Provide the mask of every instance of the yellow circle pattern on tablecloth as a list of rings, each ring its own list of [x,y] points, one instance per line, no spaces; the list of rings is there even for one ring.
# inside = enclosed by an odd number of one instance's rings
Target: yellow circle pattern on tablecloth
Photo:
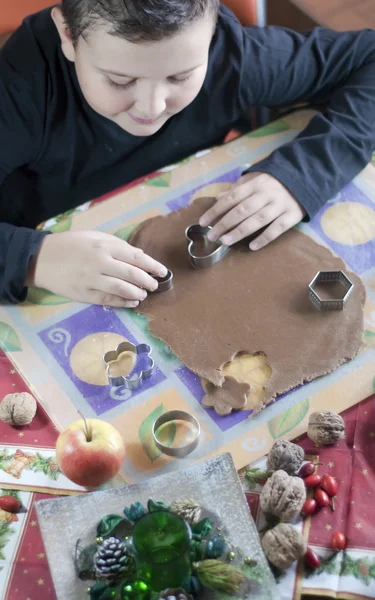
[[[103,359],[104,354],[111,350],[115,350],[120,343],[128,340],[119,334],[108,332],[98,332],[87,336],[78,342],[74,347],[70,356],[70,365],[73,372],[79,379],[90,385],[104,386],[109,384]],[[121,374],[126,376],[131,372],[135,365],[136,358],[134,354],[130,352],[126,352],[121,355],[120,360],[115,362],[121,363]]]
[[[375,237],[375,211],[369,206],[356,202],[349,202],[351,201],[331,206],[325,211],[321,218],[321,226],[324,233],[332,240],[338,243],[349,246],[355,246],[367,243]]]

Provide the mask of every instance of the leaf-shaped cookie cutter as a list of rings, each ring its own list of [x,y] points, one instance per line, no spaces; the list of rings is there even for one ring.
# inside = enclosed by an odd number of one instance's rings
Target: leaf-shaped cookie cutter
[[[106,367],[106,372],[109,384],[115,387],[123,386],[130,390],[136,390],[142,385],[143,381],[151,376],[154,370],[154,361],[151,355],[151,347],[146,344],[135,345],[130,342],[121,342],[115,350],[111,350],[104,354],[103,360]],[[112,376],[110,372],[110,364],[118,359],[123,352],[131,352],[136,355],[136,360],[141,355],[145,355],[148,364],[146,369],[144,369],[139,373],[132,374],[137,365],[128,376]]]
[[[230,247],[222,244],[219,242],[212,242],[208,240],[207,235],[212,228],[211,226],[204,227],[198,224],[195,224],[188,227],[185,231],[185,235],[188,241],[188,253],[191,264],[196,268],[204,268],[211,267],[222,259],[229,251]],[[194,243],[199,241],[203,242],[203,246],[207,249],[207,253],[198,255],[194,253]]]

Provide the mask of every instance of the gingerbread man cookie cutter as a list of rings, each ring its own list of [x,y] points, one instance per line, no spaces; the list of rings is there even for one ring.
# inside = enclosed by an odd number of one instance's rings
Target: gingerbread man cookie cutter
[[[151,356],[151,347],[146,344],[135,345],[130,342],[121,342],[115,350],[108,351],[103,358],[104,363],[106,367],[106,372],[109,384],[115,387],[123,386],[130,390],[136,390],[141,386],[144,380],[150,378],[153,373],[155,365],[152,357]],[[132,371],[129,375],[111,375],[111,363],[116,362],[123,352],[130,352],[136,355],[136,364]],[[137,368],[140,358],[146,363],[138,372]]]
[[[196,268],[205,268],[210,267],[219,262],[229,251],[230,247],[222,244],[221,242],[213,242],[208,240],[207,236],[212,227],[210,226],[204,227],[198,224],[194,224],[185,229],[185,236],[188,242],[188,253],[191,264]],[[194,246],[199,244],[202,251],[198,254],[194,248]]]
[[[340,270],[341,271],[319,271],[309,285],[309,297],[312,303],[317,309],[322,311],[333,310],[342,310],[347,302],[353,291],[354,285],[344,272]],[[315,289],[318,284],[325,283],[334,283],[339,282],[343,288],[343,294],[341,298],[322,299],[316,289]]]

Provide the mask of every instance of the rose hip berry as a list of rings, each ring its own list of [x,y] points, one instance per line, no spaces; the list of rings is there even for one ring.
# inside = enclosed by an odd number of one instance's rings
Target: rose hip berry
[[[0,509],[2,509],[5,511],[12,513],[16,513],[20,510],[21,506],[21,502],[16,498],[12,496],[8,495],[5,495],[0,497]]]
[[[325,491],[320,488],[317,488],[315,492],[314,496],[317,503],[320,508],[331,505],[330,504],[330,499],[328,495]]]
[[[347,542],[345,535],[341,532],[334,532],[332,536],[331,542],[331,546],[334,550],[339,551],[344,550],[346,546]]]
[[[326,474],[322,477],[320,487],[327,493],[329,497],[333,497],[337,495],[338,487],[338,485],[336,479],[330,475]]]
[[[311,462],[307,462],[301,467],[298,473],[299,476],[303,478],[305,478],[314,473],[315,469],[315,467],[313,463]]]
[[[317,503],[315,499],[311,498],[310,498],[305,501],[305,502],[301,510],[301,514],[305,516],[307,516],[311,515],[315,513],[317,508]]]
[[[313,473],[306,478],[304,479],[305,487],[308,489],[314,489],[320,485],[321,481],[321,477],[317,473]]]
[[[320,560],[317,554],[309,547],[308,547],[304,557],[305,562],[308,567],[314,570],[318,568],[321,565]]]

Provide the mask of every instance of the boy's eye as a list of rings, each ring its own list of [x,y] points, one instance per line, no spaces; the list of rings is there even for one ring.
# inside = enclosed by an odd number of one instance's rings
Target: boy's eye
[[[185,82],[191,77],[191,73],[188,74],[188,75],[179,78],[173,77],[168,78],[168,79],[171,83],[180,84],[184,83]]]
[[[126,83],[120,84],[110,79],[111,78],[106,78],[108,84],[115,89],[120,90],[126,89],[127,88],[131,86],[135,83],[135,80],[130,81]]]

